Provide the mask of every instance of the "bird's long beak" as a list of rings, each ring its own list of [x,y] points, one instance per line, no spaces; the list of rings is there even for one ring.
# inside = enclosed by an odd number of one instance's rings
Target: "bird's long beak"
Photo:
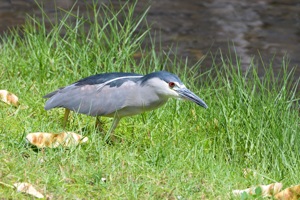
[[[208,107],[205,102],[192,92],[189,89],[185,88],[177,88],[176,90],[180,96],[181,98],[186,99],[195,103],[200,106],[205,107],[203,108],[208,108]]]

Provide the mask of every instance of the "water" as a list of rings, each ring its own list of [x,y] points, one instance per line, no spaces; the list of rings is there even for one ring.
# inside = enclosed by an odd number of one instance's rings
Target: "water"
[[[148,4],[152,5],[147,17],[148,22],[152,25],[152,34],[159,32],[160,40],[162,47],[167,51],[172,48],[182,59],[188,58],[190,64],[195,63],[205,55],[207,56],[202,65],[208,69],[211,65],[211,51],[217,60],[220,58],[220,49],[223,55],[228,55],[235,51],[241,59],[242,67],[246,70],[252,61],[261,65],[260,58],[267,66],[271,61],[275,73],[279,71],[282,67],[282,61],[284,56],[289,57],[290,67],[296,67],[296,80],[300,75],[300,0],[209,0],[205,1],[185,0],[153,0],[149,2],[148,0],[140,0],[137,5],[136,13],[142,13]],[[24,23],[27,14],[41,16],[41,11],[33,0],[8,0],[0,2],[0,34],[13,27],[20,26]],[[54,1],[44,0],[44,10],[50,16],[54,16],[55,12],[55,6],[68,10],[74,4],[75,0]],[[82,12],[88,12],[84,2],[92,3],[92,0],[76,2]],[[112,4],[117,6],[119,1],[111,0]]]

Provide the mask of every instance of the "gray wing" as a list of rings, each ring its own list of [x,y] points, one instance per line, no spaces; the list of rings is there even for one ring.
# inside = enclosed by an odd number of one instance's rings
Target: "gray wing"
[[[136,85],[135,81],[127,80],[120,86],[102,85],[96,85],[79,85],[73,84],[48,94],[44,98],[50,98],[45,105],[45,109],[48,110],[57,107],[61,107],[69,109],[79,113],[85,114],[93,116],[113,116],[115,112],[127,106],[128,104],[128,99],[131,99],[134,94],[135,89]]]

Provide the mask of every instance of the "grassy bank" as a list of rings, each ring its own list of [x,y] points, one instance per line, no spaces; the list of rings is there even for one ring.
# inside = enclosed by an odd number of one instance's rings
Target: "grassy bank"
[[[292,80],[293,71],[288,71],[283,61],[282,73],[275,76],[271,67],[266,67],[265,77],[259,77],[254,63],[243,73],[239,64],[233,65],[239,58],[222,58],[223,62],[214,64],[209,71],[200,74],[201,62],[189,67],[178,58],[170,59],[168,53],[156,52],[153,43],[142,49],[141,44],[149,34],[149,29],[139,29],[145,22],[146,13],[141,16],[134,16],[134,5],[126,5],[120,10],[114,11],[106,7],[92,7],[94,17],[82,17],[67,13],[63,19],[53,23],[51,28],[47,32],[45,23],[32,18],[27,21],[20,38],[18,31],[13,31],[2,37],[0,49],[0,89],[6,89],[14,93],[19,97],[21,106],[16,108],[0,103],[0,149],[0,197],[18,199],[31,198],[7,186],[17,182],[29,182],[50,198],[57,199],[214,199],[230,199],[232,189],[240,189],[259,184],[267,184],[277,181],[283,182],[284,187],[299,183],[300,173],[300,142],[299,111],[296,102],[299,98]],[[189,88],[205,100],[210,109],[205,110],[189,102],[171,100],[162,108],[145,114],[124,119],[116,130],[116,135],[123,141],[112,145],[105,144],[100,133],[94,127],[94,118],[73,113],[69,124],[66,129],[62,127],[63,109],[56,109],[46,112],[43,108],[45,101],[42,96],[60,87],[92,74],[115,71],[127,71],[143,73],[165,69],[177,74]],[[64,130],[73,131],[89,137],[89,143],[68,150],[61,148],[36,151],[27,145],[24,137],[31,132],[60,132]],[[111,120],[105,119],[106,125],[103,130],[108,130]],[[244,169],[250,169],[252,173],[244,176]],[[105,183],[102,178],[107,178]]]

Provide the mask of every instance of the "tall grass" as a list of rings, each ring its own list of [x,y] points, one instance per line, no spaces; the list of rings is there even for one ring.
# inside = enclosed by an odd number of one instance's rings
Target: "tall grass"
[[[264,76],[260,78],[256,64],[251,64],[246,71],[242,71],[238,57],[222,56],[222,63],[214,63],[210,70],[205,72],[201,68],[201,62],[191,66],[177,57],[173,59],[169,56],[171,52],[155,52],[155,42],[150,43],[146,48],[142,48],[143,41],[156,41],[149,34],[150,28],[146,26],[146,11],[140,16],[134,16],[135,4],[126,3],[117,11],[102,4],[90,6],[92,16],[86,17],[80,16],[79,12],[66,12],[61,19],[57,18],[49,26],[46,14],[41,21],[33,17],[28,19],[20,37],[19,31],[12,31],[1,38],[0,59],[0,89],[6,89],[18,95],[22,104],[18,109],[1,104],[0,121],[1,150],[0,159],[0,198],[29,198],[4,185],[19,182],[30,182],[50,198],[57,199],[197,199],[232,199],[231,190],[255,185],[281,181],[287,186],[299,183],[300,171],[299,104],[299,94],[296,90],[299,79],[292,83],[293,71],[288,70],[283,59],[282,72],[276,76],[272,70],[272,66],[266,64]],[[63,109],[55,109],[48,112],[43,110],[44,102],[43,95],[57,88],[71,83],[81,78],[97,73],[116,71],[127,71],[143,73],[165,69],[177,74],[189,88],[205,100],[210,108],[205,110],[191,103],[172,100],[160,109],[137,116],[124,119],[116,130],[116,134],[122,142],[111,145],[106,144],[98,131],[94,127],[94,120],[90,117],[73,113],[72,118],[66,130],[74,131],[89,137],[89,144],[66,150],[62,148],[35,151],[27,145],[24,139],[27,133],[40,131],[49,132],[59,132],[64,130],[61,124]],[[257,175],[243,176],[244,169],[250,169]],[[106,131],[112,121],[105,119]],[[103,176],[107,181],[103,182]]]

